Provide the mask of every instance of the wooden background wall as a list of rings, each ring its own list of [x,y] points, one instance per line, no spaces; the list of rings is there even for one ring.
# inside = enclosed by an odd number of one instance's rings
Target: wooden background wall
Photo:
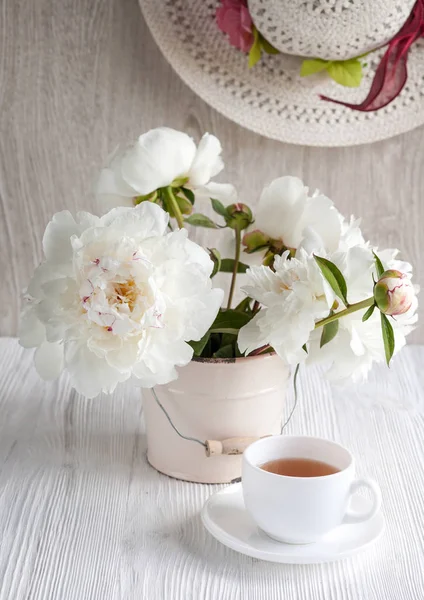
[[[363,217],[365,233],[380,245],[401,247],[404,257],[415,263],[419,282],[424,282],[424,268],[420,265],[423,221],[424,151],[422,128],[391,140],[367,146],[342,149],[322,149],[292,146],[268,140],[240,128],[212,110],[182,83],[162,57],[144,23],[136,0],[0,0],[0,301],[0,335],[15,335],[17,331],[20,295],[41,255],[41,235],[52,213],[63,208],[96,210],[92,190],[99,167],[116,144],[151,128],[162,124],[185,130],[197,138],[206,130],[220,137],[225,151],[226,169],[222,179],[237,183],[243,199],[253,205],[264,183],[281,174],[299,175],[313,188],[319,188],[334,200],[342,212]],[[418,328],[412,340],[424,342],[423,329]]]

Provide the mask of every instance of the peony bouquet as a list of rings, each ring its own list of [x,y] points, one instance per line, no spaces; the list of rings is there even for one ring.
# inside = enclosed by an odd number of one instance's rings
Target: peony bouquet
[[[66,368],[76,389],[87,397],[114,390],[118,383],[131,379],[144,388],[169,382],[179,376],[176,367],[184,367],[192,358],[231,359],[275,351],[288,365],[327,363],[329,379],[340,381],[365,378],[373,362],[390,361],[393,354],[403,346],[416,321],[417,289],[411,284],[412,266],[397,259],[398,250],[380,250],[364,240],[358,220],[345,220],[325,195],[310,192],[297,177],[277,178],[264,189],[254,212],[238,199],[234,186],[211,181],[223,168],[220,142],[213,135],[205,134],[198,145],[184,133],[161,127],[141,135],[135,143],[117,150],[99,176],[97,195],[103,217],[81,212],[74,218],[68,211],[58,212],[47,226],[43,240],[44,262],[37,268],[25,294],[19,342],[25,347],[35,347],[35,365],[42,378],[52,379]],[[214,247],[204,249],[188,237],[195,227],[209,228],[214,234]],[[213,285],[216,278],[227,291]]]

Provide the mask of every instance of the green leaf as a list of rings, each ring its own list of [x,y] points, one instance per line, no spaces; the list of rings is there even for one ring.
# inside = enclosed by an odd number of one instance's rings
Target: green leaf
[[[232,345],[236,344],[237,340],[237,335],[235,334],[225,334],[225,333],[221,335],[221,346],[230,345],[228,344]]]
[[[379,278],[383,275],[384,271],[384,268],[382,263],[378,256],[377,256],[375,252],[373,252],[374,258],[375,258],[376,268],[378,278]]]
[[[249,52],[248,66],[251,68],[260,60],[261,56],[261,46],[260,41],[259,34],[256,28],[254,26],[253,31],[254,37],[254,41],[251,48]]]
[[[344,61],[331,61],[326,68],[329,75],[336,82],[346,87],[357,87],[360,85],[362,78],[362,65],[358,59],[355,58]]]
[[[261,48],[268,54],[278,54],[280,53],[278,49],[277,49],[260,34],[259,33],[259,37]]]
[[[185,222],[191,225],[209,228],[217,229],[218,227],[210,218],[205,215],[198,213],[194,213],[189,217],[185,219]]]
[[[196,356],[200,356],[209,340],[210,335],[210,331],[207,331],[203,337],[198,341],[191,341],[190,340],[189,345],[193,348],[195,357]]]
[[[338,332],[339,328],[339,321],[337,320],[331,322],[324,325],[320,340],[320,348],[327,344],[334,339]]]
[[[234,348],[232,344],[228,344],[228,345],[223,346],[213,354],[214,359],[215,358],[233,358],[234,356]]]
[[[248,314],[234,310],[228,309],[226,310],[221,310],[218,314],[210,329],[210,333],[224,333],[237,334],[240,328],[252,319]]]
[[[375,307],[375,304],[374,304],[370,306],[364,314],[362,318],[362,322],[364,322],[368,320],[372,315],[374,311]]]
[[[314,255],[315,260],[320,268],[323,275],[335,293],[339,298],[343,300],[345,306],[348,306],[347,297],[347,287],[346,282],[343,275],[336,265],[330,261],[324,258]]]
[[[171,184],[171,187],[176,188],[178,188],[185,185],[184,184],[190,179],[187,177],[178,177],[173,180]]]
[[[234,259],[223,259],[222,258],[220,271],[222,272],[233,273],[234,267]],[[249,267],[249,266],[243,263],[239,262],[238,265],[237,273],[246,273],[246,272]]]
[[[224,217],[228,216],[226,207],[222,204],[219,200],[211,198],[212,207],[215,212],[220,215]]]
[[[184,187],[181,187],[181,190],[186,198],[190,201],[193,206],[195,201],[195,196],[192,190],[189,189]]]
[[[380,313],[381,317],[381,324],[385,353],[387,365],[389,365],[391,359],[395,348],[395,344],[393,328],[389,320],[385,314]]]
[[[306,343],[302,346],[302,348],[308,355],[308,351]]]
[[[247,297],[246,296],[235,308],[236,311],[251,313],[250,302],[251,304],[251,298]]]
[[[221,256],[218,250],[214,248],[210,248],[209,251],[209,255],[214,264],[214,266],[212,272],[210,276],[212,278],[220,271],[221,265]]]
[[[320,59],[305,59],[302,63],[300,72],[300,76],[305,77],[317,73],[321,72],[327,68],[330,62]]]

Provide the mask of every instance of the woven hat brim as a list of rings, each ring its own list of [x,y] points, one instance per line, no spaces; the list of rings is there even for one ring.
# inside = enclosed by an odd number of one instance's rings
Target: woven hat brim
[[[323,76],[299,77],[301,58],[287,55],[265,55],[256,66],[249,70],[246,55],[229,45],[228,38],[217,28],[215,17],[217,3],[200,0],[139,0],[145,20],[156,42],[167,60],[184,82],[207,103],[226,117],[242,126],[266,137],[288,143],[313,146],[348,146],[376,142],[408,131],[424,124],[424,41],[420,40],[412,46],[408,60],[408,81],[401,93],[390,105],[374,112],[359,112],[319,99],[320,94],[357,104],[365,98],[384,49],[370,54],[360,88],[345,88]]]

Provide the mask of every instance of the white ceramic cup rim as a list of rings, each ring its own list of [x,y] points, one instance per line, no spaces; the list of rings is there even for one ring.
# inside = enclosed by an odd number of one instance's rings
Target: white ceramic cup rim
[[[248,446],[244,452],[244,459],[251,467],[261,473],[272,478],[281,478],[289,480],[302,480],[306,481],[321,480],[332,478],[339,477],[348,469],[354,465],[354,458],[351,452],[345,447],[338,443],[326,438],[313,436],[290,436],[282,435],[271,436],[260,439]],[[261,446],[265,446],[277,438],[289,441],[298,441],[307,440],[324,443],[332,446],[344,454],[348,460],[348,464],[334,473],[326,475],[309,477],[281,475],[272,472],[266,471],[253,461],[250,455],[257,448]],[[302,456],[301,450],[298,455],[292,458],[310,458]],[[277,460],[278,458],[270,458],[267,460]],[[284,458],[283,456],[279,458]]]

